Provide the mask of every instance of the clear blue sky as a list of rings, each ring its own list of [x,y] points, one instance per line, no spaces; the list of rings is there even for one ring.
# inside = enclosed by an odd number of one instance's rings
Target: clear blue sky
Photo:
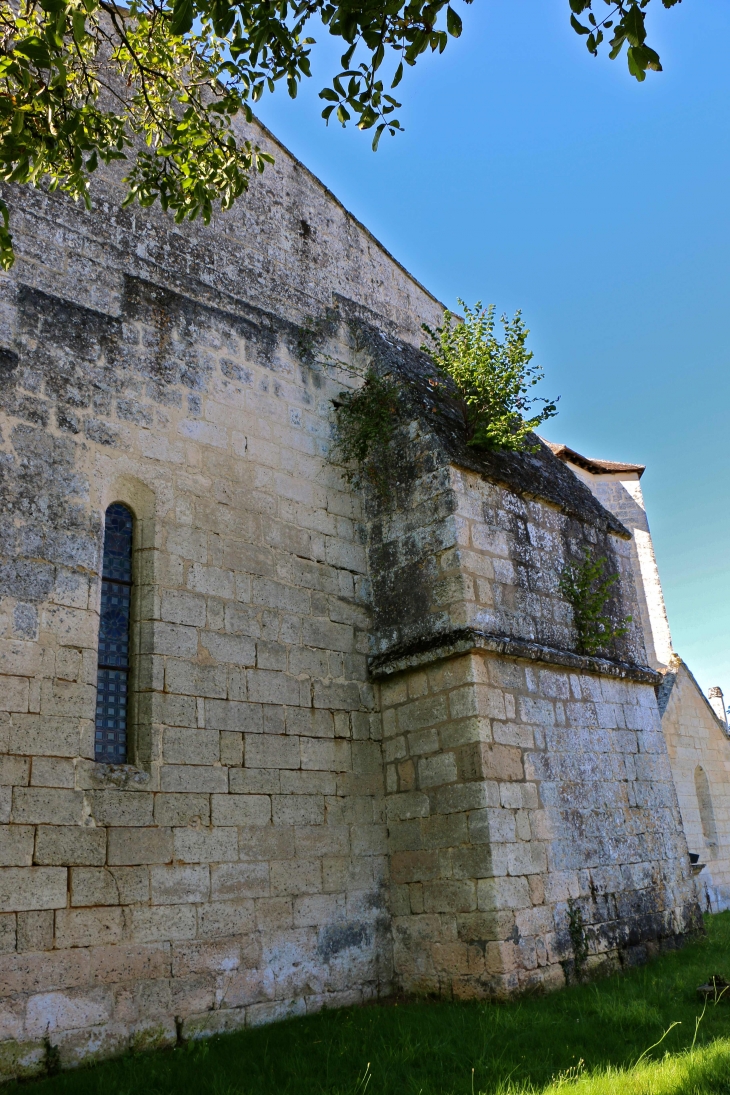
[[[688,0],[669,11],[653,0],[648,18],[651,42],[661,53],[665,71],[637,85],[622,60],[592,59],[568,24],[568,0],[477,0],[470,8],[457,1],[465,32],[441,57],[424,59],[401,83],[403,135],[384,137],[375,155],[365,134],[321,121],[316,93],[327,80],[329,59],[338,55],[327,41],[315,58],[313,81],[293,104],[282,90],[259,105],[262,119],[422,283],[447,304],[479,298],[509,312],[520,307],[532,332],[530,342],[546,372],[545,394],[560,393],[560,415],[544,428],[545,435],[590,455],[647,464],[643,485],[675,646],[705,689],[719,683],[730,700],[730,457],[727,426],[730,420],[730,63],[730,6],[717,0]]]

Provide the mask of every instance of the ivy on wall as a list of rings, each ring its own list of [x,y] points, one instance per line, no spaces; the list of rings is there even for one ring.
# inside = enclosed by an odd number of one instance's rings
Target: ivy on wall
[[[614,626],[612,620],[604,611],[610,599],[612,588],[620,576],[616,573],[606,573],[607,556],[596,557],[590,548],[586,546],[581,562],[565,564],[560,579],[560,591],[572,606],[574,623],[578,636],[578,648],[580,653],[592,655],[607,647],[616,639],[626,634],[632,617],[627,615],[618,626]]]
[[[377,457],[383,455],[389,450],[398,418],[399,404],[399,384],[389,375],[381,376],[371,367],[365,372],[362,386],[353,391],[343,391],[335,404],[336,420],[334,441],[329,451],[329,462],[343,466],[343,476],[348,483],[355,486],[368,482],[382,493],[388,484],[386,471]]]

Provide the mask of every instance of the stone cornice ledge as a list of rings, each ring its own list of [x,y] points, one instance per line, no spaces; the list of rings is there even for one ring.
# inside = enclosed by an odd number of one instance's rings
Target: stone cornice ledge
[[[398,646],[387,652],[370,657],[368,663],[370,674],[374,679],[386,678],[396,673],[425,666],[439,660],[478,651],[484,651],[504,656],[528,660],[549,665],[556,665],[619,679],[631,680],[656,686],[662,681],[663,676],[649,667],[611,659],[579,654],[530,641],[492,634],[469,628],[462,628],[434,636],[426,640],[417,640]]]

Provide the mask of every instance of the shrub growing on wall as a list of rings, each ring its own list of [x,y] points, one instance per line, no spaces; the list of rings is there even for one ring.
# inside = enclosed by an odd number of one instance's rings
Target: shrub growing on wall
[[[442,325],[433,330],[424,324],[431,345],[421,347],[436,365],[436,375],[428,381],[438,400],[458,407],[463,417],[468,444],[485,448],[519,451],[526,448],[528,436],[539,424],[557,413],[556,402],[529,394],[543,376],[541,367],[532,365],[533,354],[525,347],[528,332],[518,311],[511,321],[503,315],[504,342],[495,335],[494,305],[484,310],[479,302],[473,310],[460,301],[466,316],[463,322],[446,310]],[[368,482],[383,494],[387,488],[390,471],[397,466],[398,454],[393,451],[392,441],[400,409],[409,406],[407,385],[370,365],[364,373],[348,370],[363,381],[359,389],[341,392],[334,404],[336,411],[333,442],[329,455],[330,463],[342,466],[345,480],[356,487]],[[544,404],[538,414],[530,414],[535,402]]]
[[[532,364],[533,354],[525,345],[529,331],[524,324],[519,310],[511,320],[502,315],[504,341],[500,341],[495,332],[495,310],[493,304],[484,309],[479,301],[472,310],[460,299],[465,316],[462,323],[449,311],[445,311],[442,325],[433,330],[424,324],[430,343],[421,347],[434,361],[448,388],[455,387],[456,393],[452,396],[460,407],[465,421],[468,444],[486,448],[519,451],[526,447],[528,434],[557,413],[556,401],[532,396],[532,390],[543,378],[542,367]],[[543,403],[543,408],[536,414],[532,413],[535,403]]]

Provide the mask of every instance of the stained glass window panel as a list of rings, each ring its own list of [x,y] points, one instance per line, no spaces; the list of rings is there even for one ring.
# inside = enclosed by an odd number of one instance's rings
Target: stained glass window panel
[[[99,642],[99,665],[116,666],[128,668],[131,586],[103,579],[102,584]]]
[[[96,760],[108,763],[125,763],[127,754],[126,730],[127,726],[127,694],[128,672],[101,668],[98,670],[95,739],[95,752]]]
[[[133,518],[130,510],[122,504],[116,502],[106,510],[103,563],[103,578],[131,582]]]
[[[125,763],[127,758],[127,737],[130,621],[132,570],[132,547],[133,517],[127,506],[117,503],[109,507],[106,513],[105,522],[98,659],[97,696],[95,734],[95,759],[107,763]]]

